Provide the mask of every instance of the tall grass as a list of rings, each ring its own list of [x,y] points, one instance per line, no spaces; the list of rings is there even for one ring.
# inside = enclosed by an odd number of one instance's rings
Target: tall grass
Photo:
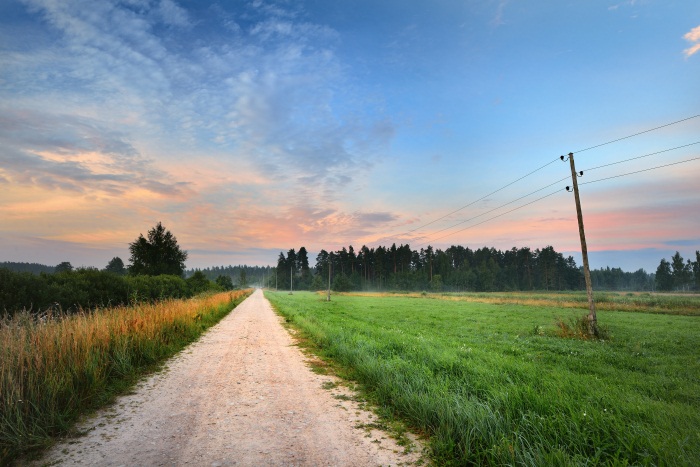
[[[198,337],[204,330],[216,323],[248,295],[250,291],[222,293],[185,300],[169,300],[153,304],[103,309],[92,312],[38,319],[27,312],[4,318],[0,323],[0,465],[27,451],[47,445],[53,437],[67,431],[80,413],[103,405],[134,382],[137,376],[176,353]]]
[[[557,317],[576,317],[580,311],[551,307],[392,297],[336,295],[332,302],[325,302],[321,296],[299,293],[294,295],[266,293],[277,309],[312,341],[321,355],[336,362],[348,376],[361,383],[385,414],[402,418],[419,431],[426,434],[437,465],[700,465],[700,359],[700,322],[697,317],[638,313],[601,312],[598,317],[608,325],[614,337],[611,341],[583,341],[554,337]]]

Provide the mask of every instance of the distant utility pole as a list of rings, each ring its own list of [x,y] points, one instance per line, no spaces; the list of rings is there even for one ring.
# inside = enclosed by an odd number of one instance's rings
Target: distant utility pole
[[[577,173],[575,167],[573,152],[568,154],[572,177],[573,189],[577,213],[583,263],[584,269],[584,275],[589,306],[589,313],[588,315],[589,327],[588,331],[591,336],[595,336],[598,334],[596,313],[591,281],[584,227],[577,180],[578,176],[583,176],[583,171]],[[564,156],[561,156],[561,160],[564,161]],[[566,191],[570,191],[568,185]]]
[[[331,302],[331,264],[332,266],[331,260],[331,256],[329,253],[328,258],[328,286],[327,301]]]
[[[290,267],[290,294],[294,293],[293,292],[293,267]]]
[[[275,268],[275,289],[276,293],[278,290],[278,286],[277,282],[278,272],[277,268]]]

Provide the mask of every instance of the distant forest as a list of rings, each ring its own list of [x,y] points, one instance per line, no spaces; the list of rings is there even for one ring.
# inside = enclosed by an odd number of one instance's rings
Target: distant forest
[[[328,287],[329,265],[331,269],[331,286],[335,291],[372,290],[479,291],[580,290],[585,288],[582,269],[571,256],[565,257],[550,246],[541,249],[515,248],[504,251],[486,247],[474,250],[461,246],[452,246],[444,250],[429,247],[413,251],[409,245],[371,248],[364,246],[356,251],[352,246],[331,252],[321,250],[312,266],[307,250],[303,247],[279,253],[276,267],[239,265],[188,269],[183,272],[186,279],[200,273],[212,282],[229,277],[232,285],[237,287],[260,286],[289,290],[293,279],[293,290],[322,290]],[[643,268],[631,273],[618,268],[602,268],[590,271],[594,290],[617,291],[700,291],[700,252],[696,252],[694,260],[684,258],[677,252],[670,260],[662,259],[655,273],[648,273]],[[54,267],[35,263],[0,262],[0,267],[16,272],[39,274],[49,274],[73,267],[67,261]]]
[[[317,256],[315,266],[310,266],[306,249],[302,246],[297,253],[293,248],[285,254],[280,252],[277,264],[279,274],[267,281],[267,286],[274,287],[276,278],[278,288],[285,288],[304,289],[318,290],[327,288],[330,268],[331,286],[335,291],[369,290],[483,291],[580,290],[585,288],[583,272],[571,256],[565,257],[550,246],[541,249],[515,248],[503,251],[486,247],[475,250],[461,246],[452,246],[444,250],[429,247],[414,251],[407,245],[371,248],[364,246],[357,252],[352,246],[333,252],[321,251]],[[625,272],[618,268],[603,268],[590,271],[594,290],[645,291],[700,290],[700,252],[696,252],[696,261],[684,260],[677,251],[670,262],[662,259],[656,274],[648,273],[642,269],[635,272]]]
[[[229,277],[233,284],[241,288],[251,286],[263,286],[274,273],[274,268],[270,266],[252,266],[244,265],[230,266],[216,266],[203,269],[198,268],[185,270],[185,277],[191,277],[198,271],[204,274],[206,278],[212,281],[216,281],[220,276]],[[274,287],[274,281],[272,286]]]
[[[27,272],[31,273],[36,274],[44,273],[51,274],[55,272],[55,267],[36,263],[12,262],[0,262],[0,268],[4,268],[14,272]]]

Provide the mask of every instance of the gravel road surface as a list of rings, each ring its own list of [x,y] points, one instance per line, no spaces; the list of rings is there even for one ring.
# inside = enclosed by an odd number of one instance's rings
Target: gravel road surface
[[[164,370],[145,379],[131,394],[119,398],[114,405],[82,422],[78,428],[87,435],[63,441],[53,447],[37,465],[155,466],[159,465],[236,466],[348,466],[411,465],[418,460],[417,449],[408,455],[384,432],[357,427],[374,421],[374,415],[359,408],[357,403],[348,399],[349,391],[341,386],[331,389],[323,389],[338,381],[332,377],[315,374],[309,368],[306,357],[295,344],[261,291],[257,290],[216,326],[212,328],[197,342],[169,361]]]

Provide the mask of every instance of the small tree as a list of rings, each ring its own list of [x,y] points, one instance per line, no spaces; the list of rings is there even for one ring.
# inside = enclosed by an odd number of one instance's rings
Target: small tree
[[[206,277],[204,273],[198,270],[186,280],[189,289],[191,294],[195,295],[209,290],[210,286],[210,281]]]
[[[676,289],[682,289],[690,283],[691,267],[690,263],[686,264],[678,251],[671,257],[671,264],[673,280],[673,284]]]
[[[326,289],[327,283],[321,276],[322,275],[315,275],[313,278],[311,286],[311,290],[317,291]]]
[[[436,275],[435,274],[430,282],[430,286],[433,291],[436,292],[442,291],[443,287],[442,275],[437,274]]]
[[[671,265],[666,259],[662,259],[657,269],[655,278],[656,284],[656,288],[661,291],[670,291],[673,286],[673,276],[671,270]]]
[[[245,267],[241,267],[239,275],[239,287],[242,288],[246,288],[248,285],[247,279],[247,275],[245,269]]]
[[[332,289],[337,292],[342,292],[351,291],[352,285],[348,278],[343,274],[337,274],[333,280]]]
[[[67,272],[71,272],[73,271],[73,267],[70,262],[62,262],[56,266],[54,271],[57,273]]]
[[[232,280],[230,276],[219,275],[216,280],[216,284],[220,286],[223,289],[227,291],[233,289],[234,287]]]
[[[176,237],[159,222],[155,227],[149,230],[147,239],[141,235],[129,246],[131,266],[129,270],[132,275],[159,275],[164,274],[182,276],[185,269],[185,262],[187,258],[187,252],[181,250],[177,243]]]
[[[110,272],[118,275],[122,275],[126,274],[126,269],[124,264],[120,257],[114,257],[112,260],[111,259],[105,268],[105,272]]]

